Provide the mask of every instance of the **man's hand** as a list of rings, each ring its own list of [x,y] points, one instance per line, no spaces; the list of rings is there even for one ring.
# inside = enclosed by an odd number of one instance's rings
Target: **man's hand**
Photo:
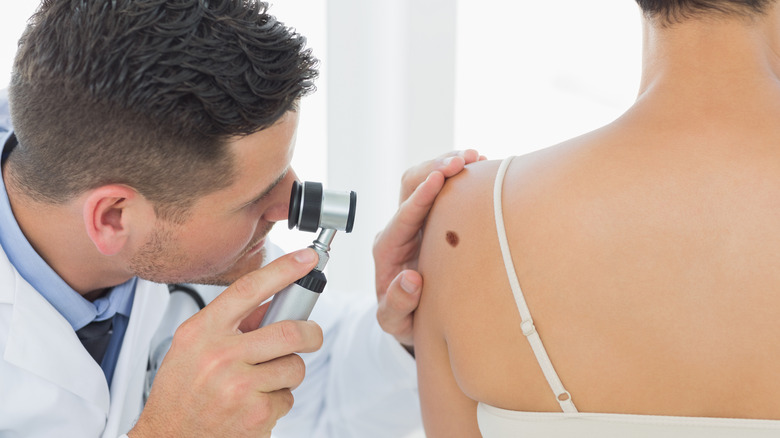
[[[172,344],[155,379],[148,401],[136,425],[128,435],[132,438],[151,437],[190,437],[195,436],[268,437],[277,420],[288,412],[294,403],[291,391],[303,381],[305,369],[302,359],[294,353],[317,351],[322,344],[322,331],[316,323],[305,321],[284,321],[254,330],[245,321],[253,320],[256,329],[263,312],[258,312],[258,306],[265,300],[312,269],[317,263],[316,253],[310,248],[281,257],[264,268],[243,276],[201,311],[183,323],[175,333]]]
[[[378,302],[377,319],[383,330],[391,334],[410,351],[413,344],[413,313],[419,303],[422,278],[416,270],[421,238],[421,230],[426,217],[446,179],[460,172],[466,164],[486,159],[473,149],[459,152],[455,151],[409,169],[403,174],[399,209],[384,230],[377,235],[373,249],[376,277],[376,287]]]

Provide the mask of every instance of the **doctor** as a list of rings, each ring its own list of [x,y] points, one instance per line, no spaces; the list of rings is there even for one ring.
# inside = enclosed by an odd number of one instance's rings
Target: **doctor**
[[[316,255],[307,249],[273,259],[264,239],[274,222],[285,219],[290,187],[296,176],[290,165],[295,139],[298,100],[313,89],[316,61],[304,47],[304,39],[266,13],[266,4],[247,1],[150,0],[76,1],[45,1],[21,39],[10,90],[11,118],[0,111],[1,176],[0,204],[0,437],[117,437],[265,436],[293,406],[292,390],[304,381],[304,362],[296,353],[320,352],[308,357],[309,372],[295,402],[294,423],[284,427],[293,436],[401,436],[416,426],[416,396],[410,355],[394,338],[377,330],[377,322],[410,349],[410,315],[419,300],[420,275],[402,268],[414,265],[417,232],[444,179],[478,158],[474,152],[422,164],[405,175],[401,210],[376,242],[378,309],[318,306],[327,334],[314,322],[286,321],[255,330],[266,307],[259,304],[315,266]],[[158,338],[171,297],[164,283],[193,282],[227,286],[224,292],[174,332],[172,344],[145,398],[152,338]]]

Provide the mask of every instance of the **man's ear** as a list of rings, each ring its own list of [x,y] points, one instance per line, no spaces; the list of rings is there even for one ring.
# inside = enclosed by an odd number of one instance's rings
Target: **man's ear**
[[[135,190],[127,186],[114,184],[103,186],[93,189],[88,193],[83,206],[83,217],[87,233],[98,250],[103,254],[109,256],[114,255],[121,251],[129,240],[132,227],[131,219],[134,215],[128,213],[129,209],[140,207],[136,204],[145,202],[144,198]]]

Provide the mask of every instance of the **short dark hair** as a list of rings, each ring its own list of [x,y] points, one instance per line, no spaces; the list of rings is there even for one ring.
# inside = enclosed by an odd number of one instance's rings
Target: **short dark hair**
[[[737,15],[747,17],[751,17],[764,14],[768,7],[776,0],[636,0],[647,18],[659,20],[666,25],[677,23],[689,18],[705,15],[717,15],[726,16]]]
[[[314,91],[313,81],[317,76],[317,59],[313,57],[304,37],[267,14],[268,3],[249,0],[44,0],[20,39],[9,91],[12,119],[19,145],[12,155],[15,180],[33,200],[62,204],[89,189],[112,183],[128,184],[153,202],[158,213],[168,207],[187,210],[194,198],[232,184],[233,161],[225,146],[229,141],[270,127],[288,111],[295,111],[299,98]]]

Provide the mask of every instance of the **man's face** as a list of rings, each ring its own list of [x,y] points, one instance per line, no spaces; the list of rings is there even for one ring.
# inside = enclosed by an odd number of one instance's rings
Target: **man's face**
[[[131,269],[139,277],[161,283],[183,282],[222,285],[229,285],[241,276],[260,267],[264,257],[263,244],[274,223],[287,218],[290,189],[296,176],[290,165],[294,148],[298,117],[297,113],[289,112],[273,126],[232,142],[229,148],[234,157],[235,179],[231,186],[202,197],[195,202],[188,220],[180,225],[158,220],[145,242],[131,260]]]

